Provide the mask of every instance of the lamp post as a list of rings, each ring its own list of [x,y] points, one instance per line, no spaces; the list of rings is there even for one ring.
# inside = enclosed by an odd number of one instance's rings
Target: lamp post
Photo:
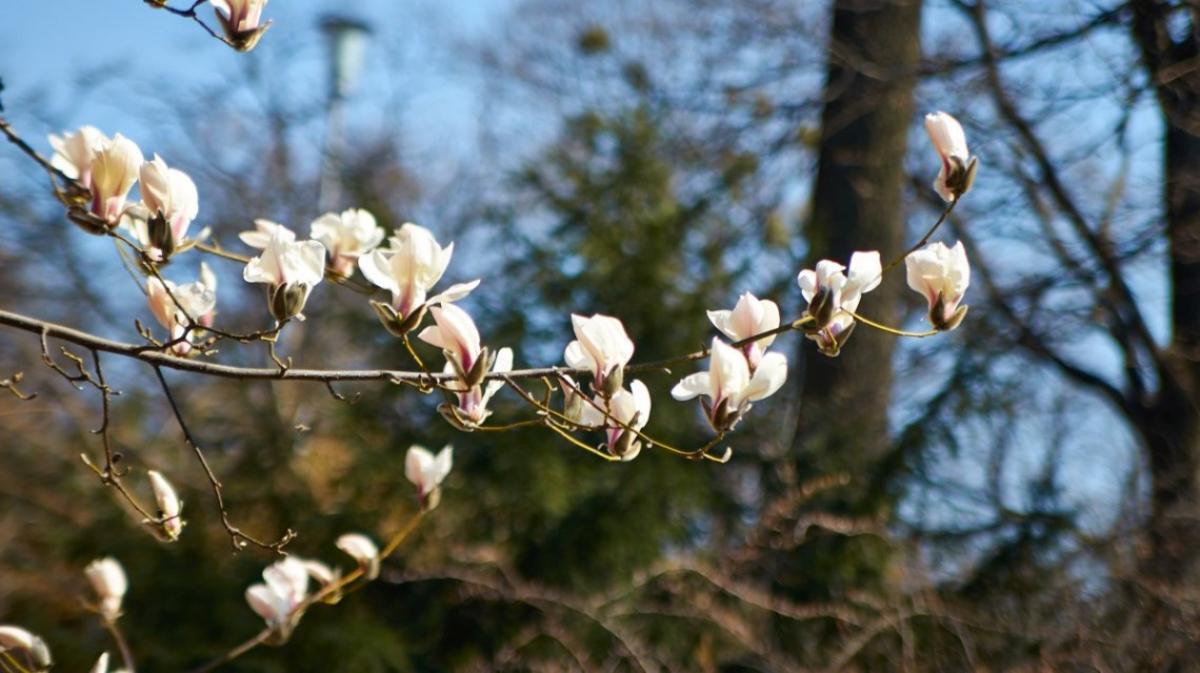
[[[327,15],[320,20],[320,27],[327,40],[330,67],[326,134],[318,196],[318,208],[321,213],[337,207],[341,198],[341,188],[339,176],[340,153],[342,149],[342,106],[344,101],[356,88],[362,72],[371,29],[368,24],[360,20],[338,15]]]

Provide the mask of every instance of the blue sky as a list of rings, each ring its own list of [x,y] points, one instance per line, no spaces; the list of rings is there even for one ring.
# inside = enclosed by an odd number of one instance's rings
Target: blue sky
[[[325,86],[324,41],[317,27],[320,18],[331,11],[368,21],[376,32],[368,57],[363,89],[396,82],[400,68],[404,86],[411,92],[413,106],[435,101],[443,112],[411,121],[417,128],[404,129],[426,138],[460,136],[464,126],[474,123],[477,88],[466,80],[473,75],[461,46],[470,44],[498,21],[512,0],[445,0],[436,4],[390,0],[277,0],[269,4],[265,13],[274,23],[260,49],[265,54],[240,55],[215,41],[190,20],[153,9],[139,0],[44,0],[23,5],[20,19],[0,29],[0,75],[6,86],[4,98],[11,118],[19,125],[58,123],[67,127],[90,122],[106,130],[121,130],[130,135],[153,131],[142,110],[129,108],[137,96],[125,97],[111,87],[95,87],[93,96],[83,100],[72,98],[80,83],[93,86],[120,75],[123,88],[132,80],[151,88],[157,83],[169,83],[173,93],[204,85],[246,66],[249,59],[280,60],[305,68],[316,86]],[[202,8],[201,16],[212,25],[212,9]],[[37,104],[21,105],[35,96],[46,97]],[[35,118],[32,108],[53,119]],[[171,0],[174,6],[186,5],[185,0]],[[38,134],[53,129],[48,126],[35,129]]]

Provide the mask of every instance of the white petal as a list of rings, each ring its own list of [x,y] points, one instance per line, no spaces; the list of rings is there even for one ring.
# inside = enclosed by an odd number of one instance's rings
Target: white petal
[[[424,476],[430,469],[434,462],[434,456],[428,450],[421,446],[417,445],[412,445],[406,454],[405,469],[406,478],[420,489],[424,490]]]
[[[285,617],[283,604],[279,597],[266,584],[255,584],[246,589],[245,598],[249,606],[262,618],[269,623],[277,623]]]
[[[481,280],[477,279],[472,281],[452,285],[445,290],[427,299],[425,303],[430,304],[455,302],[464,298],[480,284]]]
[[[786,358],[782,353],[771,352],[764,355],[743,393],[743,399],[751,401],[758,401],[766,398],[778,391],[786,381],[788,368]]]
[[[699,372],[687,376],[675,385],[671,390],[671,394],[674,399],[681,401],[689,400],[701,395],[709,394],[710,390],[710,376],[708,372]]]

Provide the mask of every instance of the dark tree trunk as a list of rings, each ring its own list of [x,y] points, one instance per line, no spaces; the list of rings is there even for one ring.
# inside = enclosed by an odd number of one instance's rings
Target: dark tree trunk
[[[1196,18],[1193,14],[1190,29],[1181,39],[1173,38],[1167,26],[1169,9],[1161,3],[1142,0],[1134,4],[1134,36],[1155,86],[1164,124],[1164,211],[1169,253],[1172,332],[1170,346],[1159,353],[1159,386],[1153,398],[1142,402],[1143,415],[1135,422],[1145,442],[1152,479],[1151,516],[1144,568],[1154,581],[1171,584],[1197,579],[1197,563],[1200,559],[1200,492],[1197,470],[1200,453],[1200,283],[1200,71],[1194,65],[1199,52]]]
[[[1155,643],[1138,662],[1141,670],[1170,671],[1194,670],[1198,650],[1195,640],[1182,634],[1180,626],[1199,619],[1194,602],[1186,599],[1200,583],[1200,425],[1200,71],[1195,64],[1200,52],[1200,29],[1195,8],[1191,9],[1186,31],[1173,31],[1167,26],[1185,11],[1154,0],[1132,1],[1133,34],[1158,97],[1164,125],[1164,209],[1169,258],[1171,337],[1168,347],[1157,354],[1159,387],[1151,399],[1140,401],[1141,416],[1134,420],[1144,442],[1151,479],[1151,506],[1141,556],[1142,583],[1149,588],[1148,628],[1155,634]]]
[[[818,171],[812,198],[813,210],[806,237],[810,245],[807,268],[825,257],[846,264],[854,251],[879,249],[885,261],[903,251],[905,237],[904,196],[906,180],[903,161],[914,119],[913,91],[919,56],[920,0],[836,0],[833,10]],[[824,357],[805,339],[795,368],[802,391],[792,459],[801,477],[838,472],[849,474],[853,482],[813,505],[824,511],[856,516],[881,514],[887,506],[872,486],[872,471],[890,446],[888,417],[891,395],[894,338],[860,325],[837,358]],[[876,537],[840,538],[832,536],[813,541],[776,560],[775,575],[780,588],[798,597],[816,598],[837,594],[848,587],[865,588],[881,575],[888,554]],[[858,310],[875,320],[895,324],[904,283],[901,269],[865,297]]]

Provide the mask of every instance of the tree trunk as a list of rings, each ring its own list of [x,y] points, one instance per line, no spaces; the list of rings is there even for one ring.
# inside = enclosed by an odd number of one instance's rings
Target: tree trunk
[[[913,120],[913,90],[919,55],[920,1],[838,0],[834,6],[818,171],[813,197],[814,207],[808,231],[809,251],[808,268],[825,257],[845,264],[854,251],[879,249],[885,260],[903,251],[905,235],[903,198],[905,181],[903,161]],[[805,460],[822,471],[849,470],[861,476],[889,447],[888,418],[891,387],[891,363],[895,338],[860,325],[838,358],[823,357],[807,340],[802,349],[803,389],[795,444]],[[864,298],[859,310],[880,322],[895,323],[904,286],[903,278],[896,274]]]
[[[809,267],[825,257],[846,264],[854,251],[879,249],[885,261],[902,252],[905,238],[904,197],[906,178],[903,162],[914,114],[913,93],[919,56],[920,0],[837,0],[833,7],[818,170],[813,193],[813,213],[808,225]],[[888,417],[891,395],[894,338],[860,325],[836,359],[821,355],[806,338],[801,348],[796,369],[802,390],[792,461],[800,478],[845,472],[853,482],[808,505],[835,515],[872,516],[885,513],[889,503],[879,488],[872,488],[872,471],[890,446]],[[775,557],[772,570],[777,587],[798,598],[818,599],[872,586],[882,575],[889,553],[876,536],[845,537],[822,537]],[[895,323],[904,284],[901,270],[864,298],[859,311],[883,323]]]
[[[1169,9],[1155,1],[1134,2],[1134,37],[1156,90],[1164,125],[1164,210],[1169,253],[1172,333],[1170,346],[1160,353],[1159,389],[1136,424],[1146,445],[1152,480],[1152,503],[1145,568],[1155,581],[1171,583],[1197,579],[1197,566],[1200,558],[1200,476],[1197,472],[1200,450],[1200,270],[1200,72],[1193,65],[1200,51],[1195,15],[1183,39],[1175,41],[1167,27]]]

